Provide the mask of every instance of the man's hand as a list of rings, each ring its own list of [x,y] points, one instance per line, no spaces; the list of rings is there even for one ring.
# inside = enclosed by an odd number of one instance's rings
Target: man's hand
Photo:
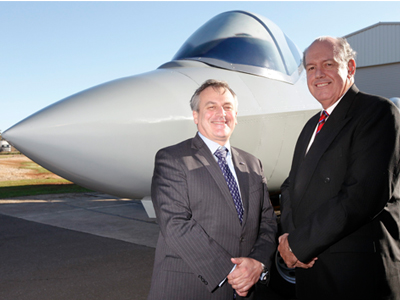
[[[306,263],[301,263],[290,249],[288,241],[288,233],[285,233],[279,237],[279,242],[278,251],[288,267],[291,268],[297,267],[307,269],[312,267],[318,258],[313,258],[310,262]]]
[[[242,297],[245,297],[252,286],[259,280],[262,270],[262,264],[258,261],[251,258],[241,257],[237,258],[231,258],[232,263],[236,264],[236,267],[234,271],[228,275],[228,281],[231,285],[233,289],[235,289],[237,294]]]

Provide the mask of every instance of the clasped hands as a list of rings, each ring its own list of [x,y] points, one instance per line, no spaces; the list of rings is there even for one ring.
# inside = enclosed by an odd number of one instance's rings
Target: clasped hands
[[[250,289],[259,279],[262,271],[262,267],[260,262],[254,259],[245,257],[241,257],[237,258],[231,258],[232,263],[236,264],[236,267],[227,277],[229,283],[239,296],[243,297],[247,296],[247,294]]]
[[[232,263],[236,264],[236,268],[229,274],[227,278],[229,283],[239,296],[245,297],[250,289],[259,279],[262,271],[262,267],[260,262],[251,258],[241,257],[237,258],[231,258]],[[313,266],[318,258],[313,258],[310,262],[306,263],[300,262],[293,253],[290,249],[288,241],[288,232],[279,237],[279,242],[278,251],[288,267],[291,268],[297,267],[307,269],[313,267]]]
[[[288,233],[285,233],[279,237],[279,243],[278,250],[281,256],[289,268],[295,268],[295,267],[307,269],[313,267],[313,266],[315,262],[318,258],[313,258],[310,262],[306,263],[300,262],[294,254],[290,249],[288,241]]]

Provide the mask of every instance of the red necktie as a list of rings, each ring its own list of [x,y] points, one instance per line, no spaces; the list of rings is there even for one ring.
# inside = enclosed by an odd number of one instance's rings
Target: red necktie
[[[323,110],[319,120],[317,129],[316,134],[318,134],[322,128],[325,123],[326,119],[330,116],[329,115],[325,110]]]

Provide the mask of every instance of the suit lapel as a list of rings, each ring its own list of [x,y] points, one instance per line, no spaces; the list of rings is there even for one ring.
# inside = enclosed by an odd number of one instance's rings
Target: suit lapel
[[[318,113],[310,119],[310,120],[306,125],[304,129],[304,132],[301,137],[301,140],[299,140],[299,145],[301,145],[300,150],[297,154],[298,157],[294,157],[299,161],[302,161],[305,157],[307,153],[306,153],[309,143],[311,139],[320,116],[320,114]]]
[[[309,183],[320,160],[331,144],[346,124],[351,120],[352,116],[348,112],[358,89],[353,85],[342,99],[326,122],[322,130],[318,134],[306,155],[305,152],[319,118],[319,114],[313,117],[307,125],[309,127],[305,129],[304,140],[301,142],[299,154],[294,163],[299,165],[296,174],[295,187],[294,185],[295,192],[299,201],[297,204],[298,205],[303,197]],[[300,155],[304,155],[301,158]]]

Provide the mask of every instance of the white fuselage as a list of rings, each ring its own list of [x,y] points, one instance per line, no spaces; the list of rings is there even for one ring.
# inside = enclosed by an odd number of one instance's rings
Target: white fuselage
[[[200,62],[190,61],[177,61],[167,64],[152,72],[120,79],[91,88],[60,101],[42,110],[7,130],[3,135],[8,140],[18,149],[34,161],[55,173],[73,182],[91,189],[127,198],[140,198],[150,195],[150,185],[154,163],[154,156],[159,149],[179,142],[194,136],[197,131],[188,102],[195,90],[206,80],[211,78],[227,81],[238,97],[239,102],[238,115],[238,124],[231,138],[232,145],[252,153],[262,161],[270,190],[279,190],[281,184],[288,174],[294,147],[299,133],[306,121],[319,110],[319,105],[308,92],[306,85],[304,74],[300,74],[298,79],[294,84],[259,76],[212,67]]]

